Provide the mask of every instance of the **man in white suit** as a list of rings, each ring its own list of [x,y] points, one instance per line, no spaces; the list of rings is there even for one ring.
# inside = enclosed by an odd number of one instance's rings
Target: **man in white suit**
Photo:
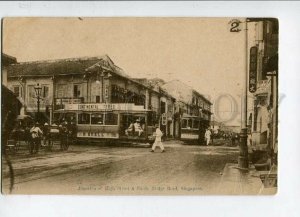
[[[155,140],[155,141],[152,146],[151,152],[155,152],[154,151],[157,146],[159,146],[161,150],[161,153],[165,152],[164,147],[162,143],[161,138],[163,135],[163,134],[158,125],[156,125]]]

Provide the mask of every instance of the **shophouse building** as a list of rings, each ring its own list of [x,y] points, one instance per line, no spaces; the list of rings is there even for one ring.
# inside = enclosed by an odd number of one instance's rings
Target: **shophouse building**
[[[150,101],[149,103],[152,107],[152,104],[158,106],[158,110],[156,107],[155,109],[160,115],[159,121],[160,127],[162,131],[167,138],[174,137],[175,121],[174,122],[175,103],[176,99],[172,96],[165,90],[161,87],[165,82],[161,79],[157,79],[135,78],[134,80],[147,86],[151,91],[149,91],[150,95],[149,97]],[[159,99],[159,101],[156,100]]]
[[[203,144],[205,131],[210,126],[211,116],[212,115],[211,108],[212,103],[206,98],[201,94],[192,88],[182,82],[178,80],[174,80],[163,84],[162,88],[176,99],[175,105],[174,116],[175,127],[174,128],[174,133],[175,137],[183,139],[185,137],[190,135],[186,135],[182,131],[186,129],[195,129],[200,130],[199,135],[199,142]],[[193,121],[190,120],[193,118]]]
[[[250,66],[255,62],[257,66],[256,68],[254,80],[250,77],[249,84],[251,89],[252,81],[256,86],[254,90],[249,89],[252,95],[249,99],[253,105],[253,107],[248,115],[249,121],[248,126],[252,136],[252,148],[256,150],[263,150],[267,151],[271,154],[277,154],[278,119],[278,19],[266,19],[249,19],[250,27],[255,28],[255,34],[252,41],[251,40],[252,46],[250,50]],[[256,51],[252,55],[251,51]]]
[[[124,123],[124,129],[132,122],[139,120],[143,122],[147,119],[147,124],[155,125],[156,124],[165,125],[162,118],[169,112],[173,112],[174,99],[170,97],[167,93],[144,84],[130,77],[120,68],[106,55],[98,57],[63,59],[59,60],[28,62],[20,63],[12,65],[8,68],[8,87],[24,101],[24,113],[29,114],[36,117],[39,109],[39,119],[43,122],[47,121],[52,122],[63,118],[67,115],[62,115],[63,111],[74,110],[75,106],[78,113],[82,108],[83,114],[78,114],[78,124],[85,124],[87,121],[101,123],[106,121],[99,121],[103,116],[100,114],[85,114],[84,112],[102,108],[118,108],[129,114],[120,121]],[[129,113],[133,116],[132,111],[147,112],[147,118],[136,117],[130,117]],[[106,125],[115,125],[117,120],[113,115],[109,117],[107,113]],[[36,90],[38,86],[41,89],[40,94],[40,102],[38,107],[37,100],[38,96]],[[171,136],[172,129],[165,132]],[[71,119],[74,117],[66,117]],[[172,120],[170,125],[172,127]]]

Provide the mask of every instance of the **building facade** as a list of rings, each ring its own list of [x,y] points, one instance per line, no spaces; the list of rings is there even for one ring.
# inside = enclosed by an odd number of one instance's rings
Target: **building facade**
[[[160,86],[166,82],[162,81],[164,80],[158,79],[157,79],[135,78],[134,80],[138,82],[143,84],[148,87],[150,91],[148,92],[150,93],[148,105],[150,105],[150,109],[154,110],[160,114],[159,123],[162,131],[166,137],[174,137],[174,132],[175,124],[174,117],[175,107],[175,103],[176,99],[172,96],[165,90]]]
[[[266,151],[273,155],[277,155],[278,120],[278,19],[250,19],[252,26],[255,30],[255,34],[252,43],[252,47],[256,47],[257,53],[255,60],[257,64],[256,73],[257,86],[255,91],[253,91],[251,99],[252,100],[251,105],[253,105],[252,111],[249,115],[249,129],[251,132],[251,137],[252,141],[251,145],[253,149]]]
[[[122,69],[115,65],[109,57],[106,55],[99,57],[66,59],[49,61],[41,61],[20,63],[11,65],[8,69],[8,87],[22,100],[24,114],[29,114],[36,118],[39,109],[39,119],[43,122],[53,122],[62,118],[60,111],[70,108],[70,104],[88,104],[92,105],[99,104],[130,104],[136,106],[152,114],[147,119],[149,122],[151,118],[152,125],[159,123],[164,130],[166,135],[173,136],[173,121],[172,116],[175,99],[160,89],[146,85],[128,76]],[[36,91],[37,86],[41,88],[39,107],[37,101],[38,97]]]
[[[187,129],[192,129],[199,130],[199,141],[201,144],[204,142],[204,138],[205,130],[210,127],[211,115],[211,107],[212,103],[201,94],[196,91],[192,88],[182,82],[178,80],[174,80],[164,84],[162,87],[164,89],[176,99],[175,107],[174,112],[174,137],[183,139],[185,136],[190,137],[190,135],[185,135],[184,131]],[[193,121],[190,120],[193,119]]]

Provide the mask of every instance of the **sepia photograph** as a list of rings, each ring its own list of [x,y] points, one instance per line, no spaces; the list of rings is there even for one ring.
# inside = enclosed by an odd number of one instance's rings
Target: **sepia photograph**
[[[278,93],[278,69],[279,19],[271,17],[72,17],[4,17],[2,23],[1,82],[1,194],[50,195],[275,195],[278,190],[278,106],[283,96]]]

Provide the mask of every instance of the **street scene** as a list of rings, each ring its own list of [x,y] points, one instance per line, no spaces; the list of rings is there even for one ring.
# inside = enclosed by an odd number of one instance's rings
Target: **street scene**
[[[28,154],[21,151],[11,159],[14,163],[14,192],[17,194],[26,194],[30,193],[41,194],[59,194],[62,192],[70,192],[78,194],[154,194],[215,194],[225,190],[221,189],[221,180],[223,169],[226,163],[236,163],[238,155],[238,148],[227,146],[212,146],[208,147],[200,146],[188,146],[184,145],[179,142],[168,142],[165,145],[166,152],[162,158],[159,150],[152,154],[143,147],[113,147],[81,146],[77,145],[72,147],[66,152],[61,153],[57,150],[50,152],[41,151],[39,155],[28,158]],[[4,171],[4,186],[9,186],[9,171]],[[251,194],[258,194],[253,187]]]
[[[3,23],[3,52],[1,56],[2,71],[1,184],[3,194],[74,194],[119,195],[268,195],[277,193],[278,117],[278,20],[273,18],[78,18],[4,18]]]

